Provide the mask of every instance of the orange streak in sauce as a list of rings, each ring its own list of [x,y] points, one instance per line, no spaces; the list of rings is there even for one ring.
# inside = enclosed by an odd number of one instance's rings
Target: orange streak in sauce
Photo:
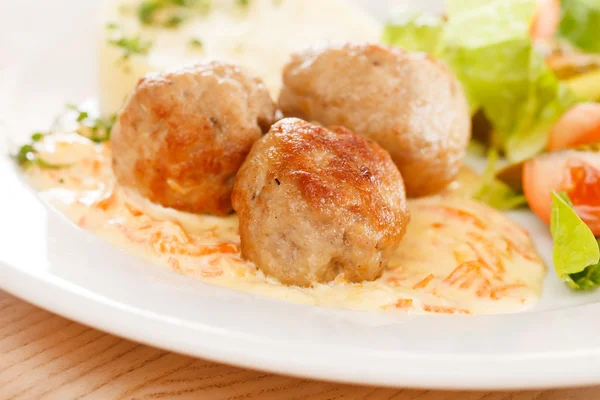
[[[434,279],[434,275],[432,274],[430,274],[417,283],[411,288],[414,289],[420,289],[424,288],[429,284],[432,279]]]
[[[471,312],[465,309],[458,308],[456,307],[438,306],[428,305],[424,305],[423,308],[424,311],[436,313],[455,314],[471,314]]]

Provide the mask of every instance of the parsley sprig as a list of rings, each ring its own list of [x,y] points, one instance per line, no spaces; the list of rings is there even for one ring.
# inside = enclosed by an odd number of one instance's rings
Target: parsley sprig
[[[97,143],[101,143],[110,139],[110,133],[116,120],[116,115],[113,115],[107,118],[96,117],[96,118],[90,116],[88,112],[79,108],[76,105],[68,104],[67,109],[75,112],[77,116],[75,121],[79,123],[79,126],[76,130],[77,133]]]
[[[36,165],[42,168],[53,169],[57,169],[67,167],[67,165],[63,165],[50,163],[40,158],[37,150],[34,145],[35,143],[40,141],[46,136],[51,133],[37,132],[31,135],[31,142],[21,146],[19,150],[15,156],[16,161],[22,168],[26,168],[32,165]]]
[[[204,45],[202,41],[198,38],[194,37],[190,39],[188,43],[189,47],[190,47],[195,50],[203,50]]]
[[[123,51],[123,58],[128,59],[132,55],[136,54],[147,55],[152,45],[151,42],[142,40],[142,38],[138,35],[130,37],[121,37],[117,39],[111,39],[107,42],[112,45],[121,48]]]
[[[110,133],[116,119],[116,115],[107,118],[95,117],[91,116],[89,112],[82,109],[74,105],[67,105],[67,111],[73,114],[72,121],[76,122],[77,126],[75,130],[76,133],[91,140],[96,143],[100,143],[110,139]],[[54,130],[45,132],[36,132],[31,135],[29,142],[21,146],[14,156],[15,161],[23,168],[27,168],[31,166],[35,165],[41,168],[52,169],[68,168],[71,164],[56,164],[50,163],[41,158],[35,144],[56,132]]]
[[[129,70],[128,62],[132,55],[147,55],[152,47],[153,43],[151,41],[143,39],[140,34],[128,36],[123,32],[122,27],[114,23],[108,23],[106,26],[107,31],[111,34],[107,41],[109,45],[119,48],[122,52],[122,55],[118,62],[124,65],[126,71]]]
[[[212,7],[212,0],[144,0],[139,5],[137,9],[137,14],[140,21],[143,25],[156,27],[175,28],[179,26],[195,14],[205,14],[209,12]]]

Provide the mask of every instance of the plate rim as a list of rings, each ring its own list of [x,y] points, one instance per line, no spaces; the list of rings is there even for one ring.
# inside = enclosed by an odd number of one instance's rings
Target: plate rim
[[[119,337],[177,353],[235,366],[295,377],[340,383],[402,388],[449,390],[511,390],[560,388],[593,385],[600,381],[600,376],[594,373],[600,366],[600,347],[594,350],[560,352],[545,354],[498,357],[483,357],[463,356],[458,360],[448,356],[398,354],[394,352],[388,355],[388,362],[397,361],[399,366],[412,361],[412,368],[402,368],[382,374],[380,370],[364,376],[364,369],[335,369],[335,365],[325,363],[332,358],[330,354],[310,358],[306,348],[298,345],[281,347],[281,343],[271,341],[265,338],[231,332],[217,327],[182,321],[118,302],[97,294],[50,274],[37,274],[0,262],[0,289],[50,312]],[[524,377],[515,377],[514,363],[519,363],[519,370],[534,370],[542,363],[559,363],[563,371],[581,371],[582,361],[589,373],[574,376],[567,373],[550,376],[540,373]],[[372,355],[357,353],[344,364],[369,365],[381,360],[382,354]],[[282,350],[289,353],[291,348],[297,363],[291,363],[273,355]],[[469,380],[464,371],[472,371],[478,367],[478,377]],[[150,339],[142,333],[147,331],[162,332],[160,336]],[[269,352],[271,356],[262,354],[265,347],[275,347]],[[424,374],[424,369],[434,364],[435,368]],[[189,341],[189,334],[198,335],[193,341]],[[320,350],[319,346],[311,345],[311,351]],[[422,316],[426,318],[455,318],[435,316]],[[339,356],[348,349],[336,349]],[[136,325],[136,329],[129,329],[124,325]],[[456,368],[455,361],[461,362],[460,368]],[[186,338],[182,341],[181,332],[185,332]]]

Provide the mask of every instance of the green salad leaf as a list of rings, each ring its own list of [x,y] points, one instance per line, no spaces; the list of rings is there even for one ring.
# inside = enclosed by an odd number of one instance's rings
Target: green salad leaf
[[[441,43],[440,39],[444,26],[444,21],[441,16],[425,14],[415,12],[413,13],[404,13],[396,15],[392,22],[386,25],[383,34],[383,42],[392,44],[401,43],[402,47],[410,51],[417,51],[431,53],[436,53],[436,46]]]
[[[596,0],[562,0],[561,4],[562,12],[562,16],[558,34],[577,47],[585,51],[590,52],[600,53],[600,1]]]
[[[543,55],[537,53],[529,35],[529,27],[536,8],[536,0],[447,0],[448,20],[441,27],[434,24],[419,24],[419,30],[427,29],[425,34],[421,32],[422,40],[418,43],[414,20],[427,20],[426,16],[394,19],[386,29],[383,39],[385,43],[429,52],[446,63],[462,83],[473,111],[481,109],[495,131],[494,144],[505,152],[507,158],[513,161],[523,160],[541,151],[546,144],[548,131],[552,124],[575,102],[575,98],[546,65]],[[434,36],[439,40],[434,46],[431,42]]]
[[[446,5],[449,23],[445,32],[445,38],[448,43],[461,45],[471,48],[483,48],[494,44],[507,43],[516,39],[529,39],[528,30],[536,9],[536,0],[446,0]]]
[[[478,188],[474,191],[473,196],[474,199],[484,202],[493,207],[500,210],[508,210],[520,207],[526,205],[527,201],[524,195],[517,192],[503,182],[496,178],[496,166],[498,158],[498,152],[492,149],[488,154],[488,163],[486,169],[483,174]]]
[[[573,208],[567,196],[561,193],[552,192],[551,231],[554,242],[553,257],[556,272],[560,279],[570,287],[577,290],[586,290],[600,286],[600,246],[589,227],[582,221]]]

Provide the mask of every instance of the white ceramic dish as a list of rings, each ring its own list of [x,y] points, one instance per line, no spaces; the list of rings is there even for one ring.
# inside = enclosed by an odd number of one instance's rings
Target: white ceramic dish
[[[545,285],[543,299],[536,308],[528,313],[496,316],[395,316],[383,313],[367,313],[309,307],[255,297],[191,280],[137,259],[77,228],[61,216],[39,202],[7,155],[8,150],[4,138],[0,142],[0,175],[3,190],[0,199],[0,288],[44,308],[86,324],[137,341],[183,353],[237,365],[305,377],[357,383],[424,388],[499,389],[564,386],[600,383],[600,302],[600,292],[573,293],[561,284],[550,269]],[[80,100],[95,94],[95,26],[92,19],[98,7],[97,1],[59,0],[51,2],[25,0],[18,2],[0,0],[0,15],[4,16],[0,29],[0,114],[3,134],[11,141],[47,124],[66,102]],[[513,214],[532,234],[546,261],[550,261],[550,238],[546,227],[527,212]]]

